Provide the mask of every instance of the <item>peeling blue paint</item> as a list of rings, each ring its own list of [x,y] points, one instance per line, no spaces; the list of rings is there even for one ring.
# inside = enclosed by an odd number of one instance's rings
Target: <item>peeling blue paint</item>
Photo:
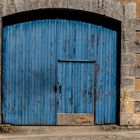
[[[3,47],[2,82],[2,95],[3,93],[2,103],[3,123],[7,124],[8,123],[18,125],[57,125],[57,117],[58,113],[88,113],[95,114],[95,124],[111,124],[116,123],[116,100],[117,96],[116,89],[116,80],[117,36],[117,32],[104,27],[82,22],[77,21],[53,19],[47,19],[45,20],[38,20],[7,26],[3,30]],[[60,58],[62,60],[73,60],[73,62],[59,62]],[[96,60],[96,62],[89,63]]]

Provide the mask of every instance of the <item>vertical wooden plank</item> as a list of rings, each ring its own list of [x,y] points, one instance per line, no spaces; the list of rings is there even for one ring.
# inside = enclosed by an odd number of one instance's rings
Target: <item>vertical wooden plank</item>
[[[2,73],[2,83],[3,81],[2,86],[2,111],[3,119],[2,117],[3,121],[2,119],[3,122],[6,121],[6,93],[7,93],[6,89],[7,89],[6,85],[6,81],[7,77],[6,79],[7,66],[6,68],[7,58],[6,57],[7,53],[7,49],[6,48],[8,40],[7,42],[6,39],[8,35],[8,28],[7,26],[3,32],[3,40],[2,45],[3,43],[2,51],[2,55],[3,53],[2,58],[3,64],[4,64],[6,65],[4,65],[3,66]]]
[[[8,43],[9,51],[9,70],[8,68],[9,74],[9,79],[10,81],[13,77],[14,81],[12,82],[10,82],[10,87],[9,96],[8,94],[9,98],[7,97],[9,99],[10,105],[10,112],[7,112],[10,114],[7,114],[8,121],[7,121],[8,123],[11,119],[11,123],[14,123],[15,119],[15,107],[14,103],[15,99],[14,97],[16,95],[16,89],[15,91],[16,87],[14,86],[16,83],[16,64],[15,66],[16,62],[16,54],[15,50],[16,46],[16,31],[15,26],[14,24],[13,28],[9,27],[9,45]],[[14,96],[11,94],[11,92],[14,93]],[[10,41],[15,40],[12,42]],[[15,72],[13,70],[14,68]]]
[[[98,81],[97,84],[96,101],[96,116],[95,114],[96,117],[96,121],[95,119],[96,124],[99,124],[100,122],[101,114],[100,107],[101,109],[100,104],[101,103],[100,100],[101,88],[100,87],[101,83],[100,85],[101,77],[101,55],[100,57],[101,51],[101,46],[100,48],[101,42],[101,27],[98,27],[98,45],[97,43],[98,47],[97,45],[98,49],[97,47],[98,51],[98,56],[97,60],[99,67],[97,81]]]
[[[25,102],[24,103],[25,93],[25,80],[24,80],[26,72],[25,74],[25,56],[26,50],[25,52],[26,48],[24,47],[25,45],[25,37],[23,37],[25,34],[25,29],[24,31],[25,27],[24,24],[21,24],[21,32],[22,40],[21,38],[22,43],[21,41],[22,45],[22,55],[21,60],[22,58],[21,62],[22,60],[22,76],[21,74],[22,80],[22,86],[21,90],[22,94],[22,99],[21,103],[22,107],[22,112],[21,116],[22,114],[21,119],[21,124],[24,124],[25,110],[25,106],[24,108]]]
[[[13,107],[14,111],[14,123],[16,120],[18,125],[20,123],[19,108],[20,95],[19,91],[20,87],[19,78],[20,78],[19,71],[20,63],[19,58],[20,60],[19,56],[20,58],[19,50],[18,46],[19,48],[19,28],[16,24],[15,29],[14,31],[16,35],[14,36],[16,36],[15,47],[15,56],[12,57],[15,57],[15,84],[14,82],[15,86],[14,84],[15,88],[15,92],[14,105],[14,109]],[[12,56],[12,51],[11,54]],[[19,55],[16,55],[17,54]],[[13,69],[12,70],[13,72]]]
[[[43,60],[44,64],[43,62],[43,68],[44,66],[43,72],[45,77],[44,78],[44,93],[42,94],[46,93],[44,94],[48,94],[45,96],[43,96],[44,104],[43,110],[44,114],[43,117],[44,115],[43,120],[43,124],[49,124],[48,119],[48,113],[47,115],[48,105],[47,107],[48,103],[48,97],[47,95],[49,94],[48,91],[48,80],[46,80],[46,76],[48,72],[47,69],[48,63],[49,62],[45,60],[48,60],[48,51],[47,47],[48,41],[48,32],[47,27],[48,29],[47,25],[47,21],[45,19],[43,22],[43,29],[42,33],[43,41],[42,41],[43,49],[42,52],[43,50],[43,58],[44,56]],[[43,44],[47,44],[45,45],[43,45]],[[44,35],[43,33],[44,31]]]

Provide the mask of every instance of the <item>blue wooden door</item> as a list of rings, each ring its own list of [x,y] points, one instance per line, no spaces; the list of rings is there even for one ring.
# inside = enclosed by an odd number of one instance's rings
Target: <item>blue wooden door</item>
[[[58,62],[58,101],[59,101],[57,113],[83,113],[94,114],[94,62],[90,61],[86,62],[81,60],[72,62],[74,60],[67,61],[63,60],[60,62]]]
[[[3,118],[3,122],[12,124],[21,125],[52,125],[56,124],[56,114],[55,110],[56,110],[54,85],[55,85],[55,77],[56,43],[56,24],[55,20],[45,20],[41,21],[32,21],[30,22],[17,24],[5,27],[3,33],[3,65],[3,99],[2,104]]]
[[[116,103],[117,93],[116,87],[117,41],[117,32],[113,30],[100,26],[88,23],[77,21],[54,19],[47,19],[43,20],[39,20],[16,24],[4,27],[3,32],[2,79],[2,107],[3,123],[7,124],[8,123],[18,125],[56,125],[58,113],[90,113],[95,115],[95,124],[111,124],[116,123]],[[57,91],[57,86],[60,89]]]

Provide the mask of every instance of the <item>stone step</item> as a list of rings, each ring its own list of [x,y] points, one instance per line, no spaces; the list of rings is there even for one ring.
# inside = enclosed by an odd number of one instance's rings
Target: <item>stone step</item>
[[[113,127],[103,126],[104,127],[98,126],[78,126],[80,127],[74,126],[70,126],[68,127],[64,126],[62,127],[58,126],[54,127],[52,126],[48,127],[44,126],[35,127],[37,126],[19,127],[20,126],[8,129],[12,131],[6,132],[1,132],[0,136],[0,140],[140,140],[140,129],[134,129],[122,128],[114,126]]]
[[[131,137],[127,136],[116,136],[114,135],[110,136],[112,135],[106,136],[108,135],[104,135],[100,136],[102,135],[88,136],[51,136],[37,135],[35,136],[14,136],[4,137],[0,138],[0,140],[140,140],[140,136],[136,136],[132,137],[131,135]]]

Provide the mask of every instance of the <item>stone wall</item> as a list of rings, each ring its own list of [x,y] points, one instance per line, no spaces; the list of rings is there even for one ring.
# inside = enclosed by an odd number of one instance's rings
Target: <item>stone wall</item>
[[[140,125],[140,0],[125,0],[126,3],[136,3],[136,11],[135,28],[134,26],[135,33],[135,37],[130,47],[130,52],[133,53],[133,59],[131,55],[129,58],[127,58],[128,61],[131,57],[133,60],[133,64],[129,65],[129,69],[128,66],[124,71],[128,74],[129,72],[129,78],[131,77],[135,77],[135,81],[133,81],[129,79],[127,85],[127,86],[130,84],[131,89],[128,89],[121,94],[123,95],[122,102],[122,110],[120,111],[125,112],[127,112],[121,114],[122,124],[127,125],[125,124],[134,125]],[[130,40],[132,40],[131,36],[129,39]],[[122,2],[124,2],[123,0]],[[133,89],[134,87],[134,91]],[[128,68],[128,71],[127,69]],[[124,114],[126,115],[123,115]],[[126,119],[127,118],[129,119]]]
[[[140,21],[136,20],[136,5],[135,0],[79,0],[0,0],[0,33],[1,31],[0,38],[0,49],[2,46],[2,27],[2,17],[10,15],[16,13],[31,10],[51,8],[61,8],[81,10],[93,12],[102,15],[121,21],[121,56],[121,77],[120,94],[120,108],[120,114],[118,114],[120,117],[120,125],[140,125],[140,39],[139,41],[140,35]],[[140,2],[138,2],[137,6],[140,5]],[[137,7],[137,9],[137,14],[139,11]],[[139,18],[138,14],[137,18]]]

